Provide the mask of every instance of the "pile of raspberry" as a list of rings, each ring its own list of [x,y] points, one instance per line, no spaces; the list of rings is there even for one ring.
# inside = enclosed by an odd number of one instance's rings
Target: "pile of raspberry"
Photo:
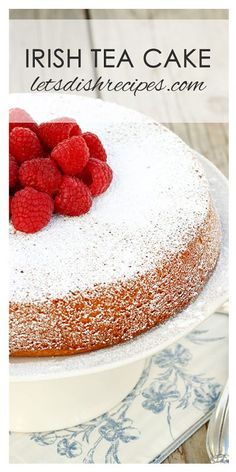
[[[9,126],[9,177],[10,199],[9,208],[11,220],[15,229],[27,233],[35,233],[46,226],[54,213],[69,216],[79,216],[88,212],[92,206],[93,198],[105,192],[111,184],[113,173],[107,162],[107,154],[98,136],[90,132],[83,132],[74,119],[68,118],[60,118],[38,125],[27,112],[19,108],[10,109]]]

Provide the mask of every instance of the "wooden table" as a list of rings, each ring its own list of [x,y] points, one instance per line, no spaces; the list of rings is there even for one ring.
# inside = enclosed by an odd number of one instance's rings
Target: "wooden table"
[[[10,17],[22,19],[77,19],[119,19],[125,18],[134,19],[156,19],[165,18],[172,19],[176,18],[185,19],[224,19],[228,18],[228,14],[226,10],[32,10],[11,10]],[[194,149],[198,151],[210,160],[222,171],[224,175],[228,176],[228,125],[220,123],[209,124],[199,123],[166,123],[164,124],[178,135]],[[209,463],[205,447],[207,425],[205,425],[199,430],[171,455],[166,459],[164,463]],[[90,27],[88,30],[88,40],[92,48],[93,40],[93,31]],[[147,30],[147,34],[150,34],[150,30]]]

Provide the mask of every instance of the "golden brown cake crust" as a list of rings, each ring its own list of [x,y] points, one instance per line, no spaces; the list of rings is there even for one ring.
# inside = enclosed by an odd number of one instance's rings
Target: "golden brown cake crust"
[[[10,303],[10,356],[60,356],[86,352],[115,345],[129,340],[138,335],[158,325],[182,310],[197,297],[214,269],[219,255],[221,234],[219,219],[212,204],[204,222],[198,229],[195,236],[187,246],[185,250],[173,256],[159,267],[127,281],[95,286],[93,290],[81,292],[76,292],[64,298],[50,300],[40,303]]]

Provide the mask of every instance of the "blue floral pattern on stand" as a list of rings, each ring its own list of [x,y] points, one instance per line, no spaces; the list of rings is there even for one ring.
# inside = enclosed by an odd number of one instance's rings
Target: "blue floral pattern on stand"
[[[192,357],[190,351],[181,344],[177,343],[173,348],[165,349],[152,358],[153,363],[158,365],[164,371],[160,373],[142,393],[142,395],[145,399],[142,403],[143,408],[150,410],[156,415],[166,409],[166,417],[171,437],[174,439],[171,424],[171,411],[173,404],[177,408],[186,409],[190,404],[195,407],[205,411],[209,410],[213,408],[220,394],[221,386],[217,383],[215,383],[213,378],[205,377],[201,375],[192,374],[187,371],[187,367]]]
[[[175,439],[172,422],[172,412],[179,409],[185,410],[189,407],[205,412],[213,408],[220,394],[221,385],[212,378],[200,373],[192,373],[189,369],[193,355],[190,349],[182,343],[178,343],[168,348],[163,350],[146,361],[146,365],[138,382],[134,388],[119,405],[119,406],[95,419],[81,425],[59,431],[53,431],[45,433],[35,433],[30,435],[31,441],[41,446],[55,446],[58,455],[63,456],[69,460],[81,457],[80,462],[87,463],[96,463],[96,456],[102,448],[105,463],[121,463],[120,454],[120,448],[122,444],[128,444],[138,440],[141,434],[130,413],[134,400],[139,401],[142,408],[153,415],[165,414],[171,440]],[[224,339],[224,337],[210,337],[206,330],[194,330],[187,338],[190,343],[199,344]]]
[[[77,441],[75,441],[72,439],[63,438],[62,440],[58,442],[57,446],[57,450],[58,454],[63,455],[70,459],[79,455],[82,453],[82,449],[81,444]]]

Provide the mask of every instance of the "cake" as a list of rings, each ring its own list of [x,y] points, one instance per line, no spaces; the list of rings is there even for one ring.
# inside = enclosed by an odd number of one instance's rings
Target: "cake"
[[[10,288],[10,356],[55,356],[75,354],[112,346],[129,340],[140,334],[157,326],[189,305],[199,294],[215,267],[219,255],[221,234],[219,220],[209,190],[209,185],[195,152],[188,147],[179,137],[151,119],[132,110],[99,100],[68,95],[44,94],[11,94],[10,105],[25,108],[40,122],[60,116],[68,116],[76,119],[83,130],[89,129],[99,134],[107,151],[109,163],[113,170],[113,181],[106,193],[96,198],[92,209],[85,215],[77,217],[54,216],[46,228],[34,234],[25,234],[15,230],[10,223],[10,253],[11,265]]]

